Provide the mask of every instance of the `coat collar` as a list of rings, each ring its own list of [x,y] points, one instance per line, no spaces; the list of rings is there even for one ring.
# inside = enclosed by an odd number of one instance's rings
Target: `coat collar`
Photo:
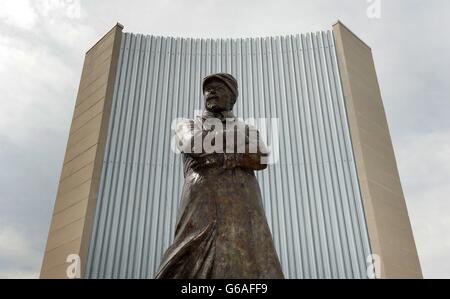
[[[215,118],[220,119],[224,124],[228,118],[229,119],[235,120],[235,116],[232,111],[225,111],[216,113],[206,110],[204,110],[201,117],[204,120],[208,118]]]

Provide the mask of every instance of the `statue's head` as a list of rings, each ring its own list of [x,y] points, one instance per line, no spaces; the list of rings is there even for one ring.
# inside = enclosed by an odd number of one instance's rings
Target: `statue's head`
[[[217,112],[230,111],[232,110],[238,96],[238,88],[236,79],[232,75],[224,73],[217,73],[208,76],[204,78],[202,86],[204,98],[205,109],[209,111],[217,113]]]

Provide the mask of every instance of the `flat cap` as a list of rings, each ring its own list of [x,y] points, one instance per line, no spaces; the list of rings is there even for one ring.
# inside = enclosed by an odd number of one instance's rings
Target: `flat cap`
[[[205,84],[214,79],[216,79],[221,81],[225,83],[227,87],[231,90],[235,97],[235,100],[238,96],[238,86],[237,81],[231,74],[225,73],[215,73],[217,74],[213,74],[206,76],[203,80],[202,86],[202,90],[204,93]]]

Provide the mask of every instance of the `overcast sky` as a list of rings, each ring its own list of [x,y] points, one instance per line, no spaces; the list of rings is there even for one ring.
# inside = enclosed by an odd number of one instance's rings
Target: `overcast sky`
[[[372,49],[406,200],[424,276],[428,278],[450,277],[450,30],[450,0],[382,0],[379,18],[376,10],[369,9],[373,18],[368,17],[367,10],[373,0],[276,0],[270,1],[220,0],[123,1],[47,0],[0,0],[0,277],[38,277],[47,236],[85,52],[117,22],[123,24],[127,32],[183,37],[254,37],[302,33],[329,29],[339,19],[368,44]]]

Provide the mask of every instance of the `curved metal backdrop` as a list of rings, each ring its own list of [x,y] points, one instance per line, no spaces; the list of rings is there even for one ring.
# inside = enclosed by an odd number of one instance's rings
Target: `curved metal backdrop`
[[[310,34],[280,37],[235,39],[199,39],[158,37],[127,33],[123,35],[104,162],[86,273],[88,278],[152,278],[159,265],[163,253],[173,239],[176,215],[183,180],[181,158],[170,150],[172,120],[177,117],[194,117],[194,110],[202,108],[201,79],[208,74],[215,72],[229,72],[238,79],[240,94],[234,113],[241,117],[279,117],[280,160],[257,175],[262,191],[265,210],[285,276],[289,278],[366,278],[366,258],[370,253],[368,237],[351,144],[332,31]]]

